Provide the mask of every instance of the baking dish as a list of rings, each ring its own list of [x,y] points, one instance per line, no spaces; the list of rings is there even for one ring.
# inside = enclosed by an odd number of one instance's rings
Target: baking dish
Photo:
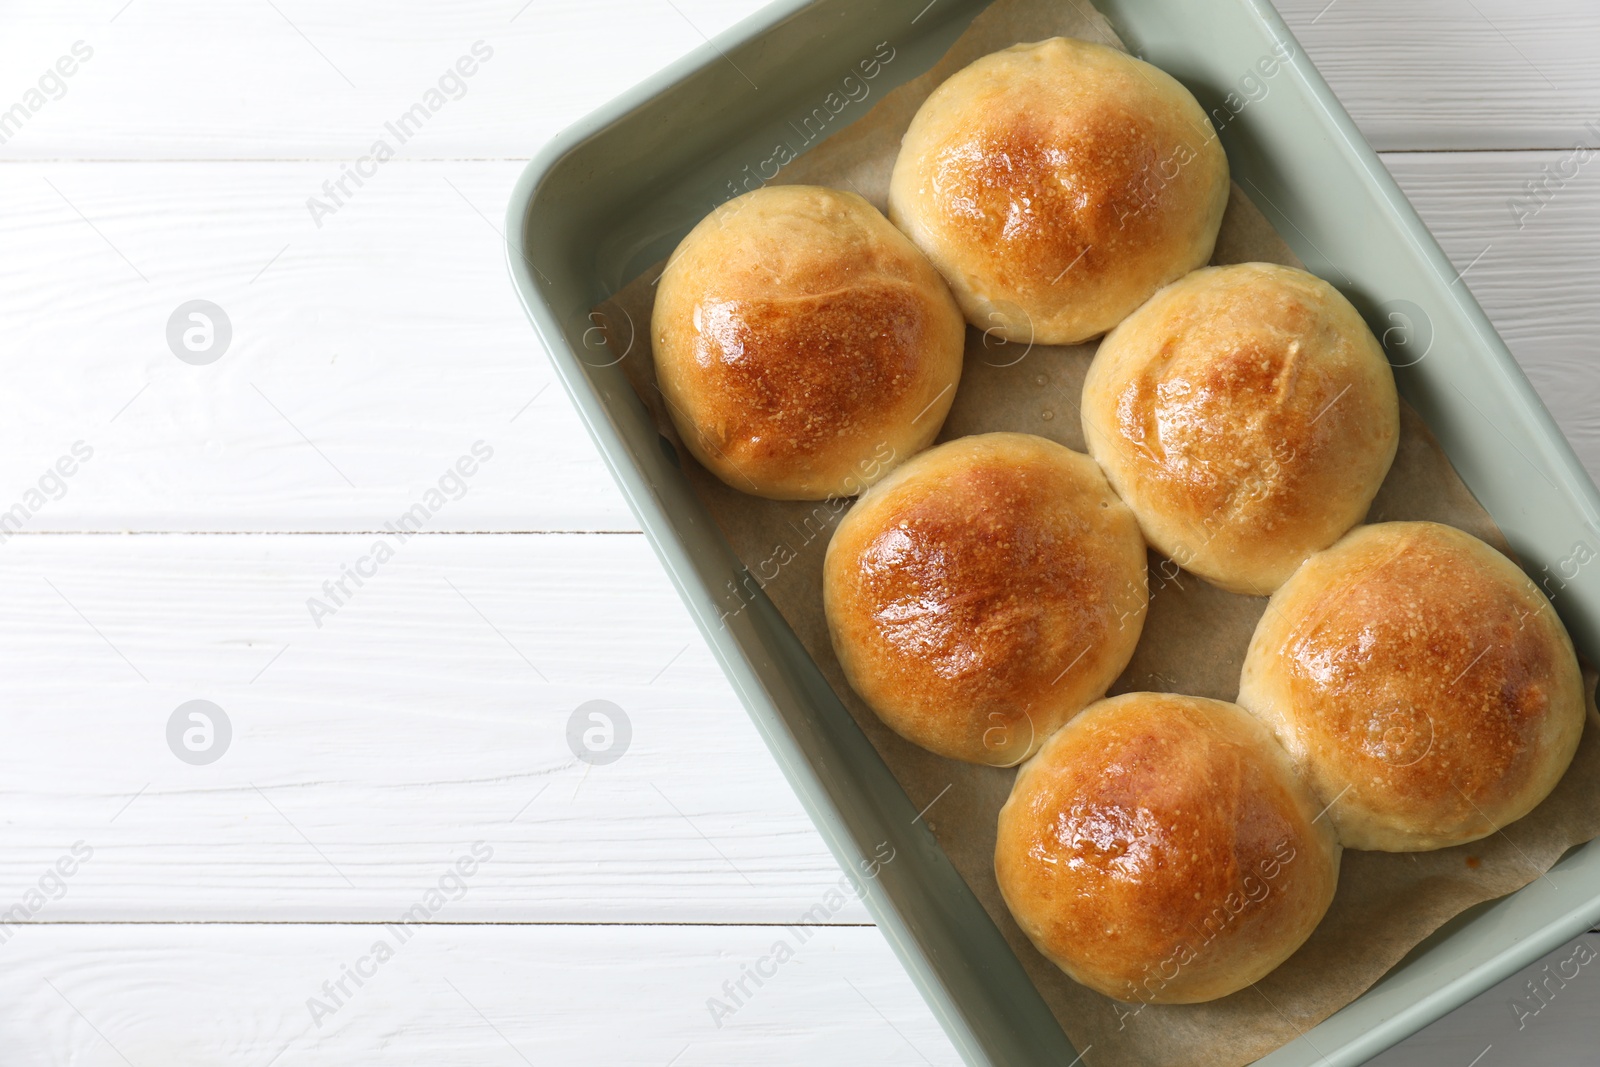
[[[1077,1056],[992,922],[921,823],[911,803],[770,602],[746,591],[737,612],[727,590],[754,588],[693,492],[616,363],[649,356],[644,324],[616,324],[621,355],[609,348],[589,310],[668,252],[711,207],[767,176],[774,146],[852,74],[867,93],[801,131],[819,141],[861,117],[887,90],[930,68],[983,5],[976,1],[785,0],[761,11],[561,134],[531,160],[507,210],[507,254],[513,282],[553,364],[650,541],[783,771],[843,868],[864,871],[883,842],[896,851],[864,893],[866,905],[962,1056],[971,1064],[1070,1063]],[[1310,269],[1335,283],[1361,310],[1390,351],[1401,391],[1428,422],[1456,467],[1563,615],[1581,652],[1594,660],[1600,624],[1600,496],[1461,279],[1301,50],[1267,76],[1259,64],[1293,37],[1265,0],[1097,0],[1130,49],[1181,79],[1215,117],[1235,178]],[[1276,1066],[1361,1063],[1600,920],[1600,841],[1572,850],[1546,878],[1447,923],[1358,1000],[1259,1062]]]

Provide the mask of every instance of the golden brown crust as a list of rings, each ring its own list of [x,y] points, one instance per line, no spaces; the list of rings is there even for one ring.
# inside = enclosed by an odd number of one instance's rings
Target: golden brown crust
[[[1020,772],[999,819],[995,859],[997,881],[1011,913],[1039,950],[1079,982],[1124,1002],[1193,1003],[1222,997],[1260,979],[1293,953],[1313,931],[1330,903],[1337,883],[1339,848],[1312,798],[1271,736],[1235,704],[1171,694],[1129,693],[1093,704],[1060,731]]]
[[[1472,535],[1435,523],[1403,522],[1359,527],[1331,548],[1313,557],[1275,595],[1252,640],[1243,671],[1240,702],[1273,729],[1320,795],[1347,847],[1393,851],[1427,850],[1476,840],[1525,815],[1549,793],[1569,765],[1583,728],[1584,706],[1580,672],[1569,637],[1547,600],[1511,561]]]
[[[884,471],[932,442],[950,405],[961,367],[965,327],[946,287],[926,259],[867,202],[853,194],[809,186],[766,187],[726,203],[690,232],[674,254],[659,283],[651,327],[658,380],[680,437],[700,461],[730,485],[761,496],[802,499],[855,495]]]
[[[1198,270],[1161,291],[1104,339],[1086,379],[1082,412],[1088,447],[1137,516],[1150,543],[1189,570],[1233,592],[1269,594],[1310,554],[1329,545],[1363,517],[1389,469],[1399,440],[1398,401],[1391,370],[1374,336],[1352,306],[1331,285],[1303,271],[1272,264],[1256,263]]]
[[[949,281],[969,321],[1008,339],[1061,345],[1086,340],[1111,328],[1156,289],[1209,260],[1229,191],[1227,160],[1203,111],[1183,86],[1162,71],[1114,49],[1068,38],[1057,38],[988,55],[954,75],[931,94],[907,130],[891,181],[889,215],[929,256]]]
[[[824,603],[835,650],[851,684],[887,725],[911,741],[953,759],[1010,766],[1035,750],[1054,729],[1105,690],[1127,664],[1143,625],[1147,600],[1145,551],[1135,521],[1089,458],[1038,436],[997,433],[957,439],[922,454],[865,494],[836,529],[824,563]]]

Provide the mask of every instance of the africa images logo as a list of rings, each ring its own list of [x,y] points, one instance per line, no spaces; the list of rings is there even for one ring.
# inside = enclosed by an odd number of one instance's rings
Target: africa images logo
[[[896,56],[896,50],[886,41],[878,43],[872,56],[859,61],[852,72],[842,78],[837,88],[829,91],[821,102],[802,115],[787,121],[795,136],[776,143],[769,156],[753,165],[743,166],[740,176],[726,181],[726,191],[730,197],[760,188],[777,177],[780,170],[827,133],[830,125],[849,108],[863,104],[871,94],[871,83]]]
[[[375,578],[383,565],[396,556],[399,550],[412,536],[423,531],[434,517],[450,502],[462,499],[470,489],[470,480],[495,454],[492,446],[481,440],[472,443],[469,454],[463,454],[439,476],[435,486],[431,486],[404,512],[395,519],[385,523],[383,536],[371,544],[368,552],[357,558],[354,564],[341,564],[339,576],[325,581],[321,588],[322,596],[307,597],[306,606],[311,620],[319,630],[323,627],[325,618],[335,615],[352,600],[368,579]]]
[[[323,197],[307,197],[306,206],[314,225],[321,230],[324,217],[337,213],[368,180],[377,174],[379,166],[394,158],[398,146],[403,146],[452,100],[461,100],[468,92],[468,82],[495,53],[492,47],[480,39],[471,45],[469,54],[463,54],[437,78],[436,84],[425,90],[420,99],[391,121],[383,123],[386,136],[376,138],[365,155],[341,166],[339,177],[325,181],[322,186]]]

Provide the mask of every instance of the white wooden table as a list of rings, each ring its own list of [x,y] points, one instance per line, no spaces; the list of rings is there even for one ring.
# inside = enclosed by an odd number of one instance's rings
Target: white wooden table
[[[0,1064],[782,1064],[955,1062],[954,1053],[859,904],[851,903],[720,1026],[706,1007],[836,882],[838,872],[679,605],[558,386],[504,275],[498,220],[522,162],[558,129],[755,9],[758,0],[4,0],[0,15],[0,523],[0,707]],[[1591,350],[1600,319],[1600,163],[1572,148],[1600,142],[1599,12],[1588,0],[1281,0],[1286,17],[1458,265],[1591,469],[1600,475],[1600,376]],[[1417,1036],[1384,1063],[1593,1063],[1600,981],[1588,967],[1534,1016],[1512,1007],[1525,975]],[[572,710],[597,698],[623,708],[633,734],[623,758],[595,767],[575,759],[566,737]],[[465,56],[471,60],[398,153],[332,203],[327,189]],[[222,308],[232,337],[192,337],[187,362],[168,345],[168,319],[193,299]],[[222,708],[232,736],[198,734],[169,748],[169,720],[193,699]],[[386,528],[421,503],[427,532],[401,539]]]

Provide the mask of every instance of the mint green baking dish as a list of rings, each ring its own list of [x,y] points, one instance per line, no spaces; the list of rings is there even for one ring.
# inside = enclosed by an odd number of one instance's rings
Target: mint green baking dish
[[[506,218],[512,280],[570,395],[638,520],[775,757],[843,868],[857,871],[885,840],[898,851],[865,895],[868,908],[964,1059],[971,1064],[1069,1064],[1076,1055],[1003,938],[921,823],[916,811],[776,610],[763,598],[721,621],[742,569],[689,487],[587,312],[670,250],[784,136],[789,121],[826,95],[884,40],[895,50],[873,85],[874,98],[932,66],[982,6],[982,0],[785,0],[767,8],[559,135],[532,160],[513,191]],[[1235,177],[1311,270],[1340,286],[1387,341],[1403,395],[1424,415],[1463,477],[1549,592],[1583,652],[1594,660],[1600,628],[1600,565],[1600,496],[1466,286],[1302,51],[1266,83],[1255,67],[1291,34],[1266,0],[1096,0],[1131,49],[1181,79],[1208,109],[1225,107],[1221,133]],[[1600,921],[1600,841],[1570,851],[1546,879],[1459,918],[1434,935],[1357,1001],[1259,1063],[1275,1066],[1359,1064]],[[648,337],[633,337],[630,357],[648,358]],[[829,135],[868,109],[841,112]]]

